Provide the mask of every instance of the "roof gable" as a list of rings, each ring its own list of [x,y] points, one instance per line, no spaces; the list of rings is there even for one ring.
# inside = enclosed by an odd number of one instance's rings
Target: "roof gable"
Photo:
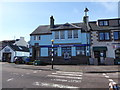
[[[59,30],[72,29],[80,29],[81,27],[68,23],[64,23],[66,24],[63,24],[57,27],[52,29],[53,30]]]

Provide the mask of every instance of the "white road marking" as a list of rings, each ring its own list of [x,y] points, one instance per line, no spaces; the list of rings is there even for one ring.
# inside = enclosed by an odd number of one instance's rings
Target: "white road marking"
[[[31,73],[26,73],[27,75]]]
[[[111,82],[113,82],[113,80],[111,79],[107,79]]]
[[[109,76],[104,76],[107,78],[109,78]]]
[[[66,82],[70,82],[77,83],[82,81],[80,80],[72,80],[60,79],[51,79],[53,81],[57,81]]]
[[[51,73],[56,75],[58,75],[56,74],[63,75],[74,76],[81,76],[83,75],[75,74],[71,74],[59,73]]]
[[[104,76],[107,74],[103,73]]]
[[[25,75],[20,75],[23,76]]]
[[[52,75],[48,75],[46,76],[52,77],[63,78],[67,78],[78,79],[82,79],[82,77],[76,77],[64,76]]]
[[[37,71],[33,71],[33,73],[37,73]]]
[[[40,85],[39,82],[34,82],[33,85],[39,86]]]
[[[58,73],[67,73],[71,74],[69,73],[80,74],[84,74],[81,72],[69,72],[59,71],[55,71]]]
[[[14,79],[12,78],[11,78],[6,81],[8,82],[12,80]]]
[[[34,83],[33,84],[33,85],[40,86],[50,87],[59,88],[80,88],[78,87],[71,86],[59,84],[49,83],[42,83],[36,82]]]

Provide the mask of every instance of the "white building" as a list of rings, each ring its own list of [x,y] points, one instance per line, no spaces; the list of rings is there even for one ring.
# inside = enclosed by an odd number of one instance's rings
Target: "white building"
[[[14,61],[14,57],[17,56],[27,56],[28,58],[29,54],[29,47],[28,49],[29,44],[24,40],[24,37],[20,37],[20,39],[12,40],[5,40],[1,42],[1,47],[2,45],[1,49],[2,48],[0,51],[0,60],[2,61],[13,62]]]
[[[28,58],[29,54],[29,49],[27,47],[23,46],[9,45],[8,45],[2,49],[1,52],[2,61],[9,62],[14,62],[14,57],[17,56],[27,56]]]

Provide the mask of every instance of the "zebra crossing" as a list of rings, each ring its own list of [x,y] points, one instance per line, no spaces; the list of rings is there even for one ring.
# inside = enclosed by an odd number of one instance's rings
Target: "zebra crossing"
[[[46,76],[48,78],[49,78],[50,81],[48,82],[34,82],[33,85],[38,86],[40,86],[48,88],[76,88],[76,89],[80,88],[79,85],[80,82],[81,84],[83,73],[81,72],[69,72],[61,71],[58,71],[54,72]],[[77,83],[77,87],[76,85]]]
[[[52,81],[56,81],[63,82],[76,83],[80,83],[81,82],[83,73],[81,72],[68,72],[60,71],[56,71],[56,73],[52,73],[51,75],[46,75],[49,77],[55,78],[50,80]]]
[[[50,86],[51,85],[51,87],[53,87],[55,87],[53,86],[57,84],[58,88],[62,87],[67,88],[71,87],[75,88],[79,88],[80,87],[76,87],[75,84],[75,83],[81,83],[82,82],[82,78],[83,74],[82,72],[71,72],[59,71],[54,72],[56,73],[52,73],[49,75],[46,76],[49,77],[53,84],[54,82],[54,85],[52,85],[50,84],[48,85],[50,88]],[[66,84],[70,83],[69,84],[71,83],[72,85],[74,82],[74,85],[70,86]],[[64,84],[64,85],[61,84],[65,83]],[[47,84],[46,86],[47,88]],[[59,83],[59,84],[58,85],[58,83]],[[66,86],[65,87],[65,85],[66,85]]]

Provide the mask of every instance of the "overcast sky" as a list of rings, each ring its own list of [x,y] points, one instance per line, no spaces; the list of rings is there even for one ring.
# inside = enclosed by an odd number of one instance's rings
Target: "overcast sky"
[[[33,32],[39,25],[48,25],[49,23],[49,18],[52,14],[54,16],[55,20],[55,24],[63,24],[67,22],[72,23],[78,22],[82,22],[82,19],[84,15],[84,9],[86,6],[89,10],[88,14],[89,16],[89,20],[92,21],[100,19],[111,18],[117,18],[118,16],[118,2],[4,2],[0,3],[0,41],[5,40],[11,40],[15,38],[25,37],[25,40],[29,42],[30,38],[29,34]]]

